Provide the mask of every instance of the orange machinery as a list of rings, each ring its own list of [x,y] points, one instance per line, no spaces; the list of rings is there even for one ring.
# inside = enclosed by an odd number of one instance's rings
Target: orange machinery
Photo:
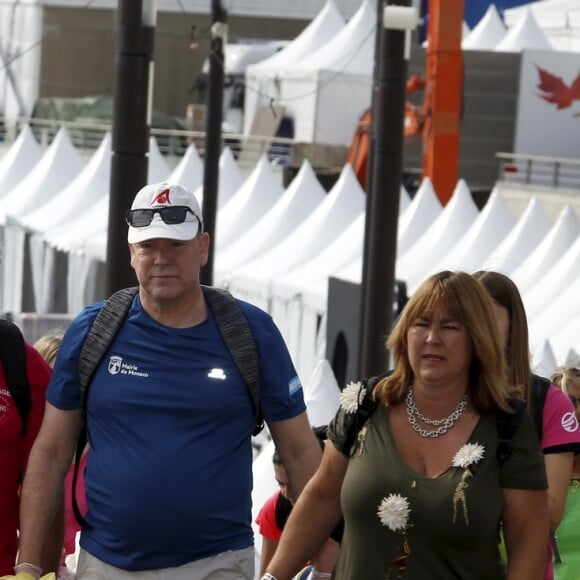
[[[407,81],[407,93],[423,89],[423,103],[420,107],[406,104],[404,130],[405,136],[422,135],[423,143],[423,177],[429,177],[442,204],[446,204],[450,198],[458,180],[459,136],[463,71],[461,41],[463,17],[463,0],[429,0],[428,41],[426,52],[426,71],[425,80],[415,75]],[[366,185],[367,160],[370,147],[371,111],[367,110],[361,118],[347,156],[362,186]]]

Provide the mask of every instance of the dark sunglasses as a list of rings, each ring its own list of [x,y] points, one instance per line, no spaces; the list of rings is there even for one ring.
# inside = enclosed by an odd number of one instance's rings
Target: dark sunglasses
[[[172,225],[180,224],[185,222],[188,213],[190,213],[197,219],[201,230],[201,223],[198,216],[187,206],[167,206],[154,208],[136,209],[127,211],[125,215],[127,224],[137,228],[149,226],[151,223],[155,214],[158,213],[165,224]]]
[[[578,404],[580,404],[580,397],[575,397],[571,395],[569,395],[569,397],[575,408]]]

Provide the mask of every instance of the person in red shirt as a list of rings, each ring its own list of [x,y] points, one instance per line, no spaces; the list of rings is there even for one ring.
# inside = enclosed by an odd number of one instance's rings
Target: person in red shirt
[[[38,352],[29,344],[25,342],[26,370],[30,391],[31,405],[24,432],[21,416],[12,398],[10,389],[5,376],[4,368],[0,364],[0,462],[2,473],[0,480],[0,575],[8,575],[13,573],[18,547],[19,514],[19,503],[20,489],[30,450],[40,428],[43,416],[45,403],[45,391],[50,378],[51,369]],[[42,566],[46,572],[57,571],[62,547],[63,522],[60,515],[55,519],[51,536],[51,545],[45,546],[43,562]]]
[[[276,481],[280,487],[263,505],[256,518],[262,540],[262,545],[260,563],[260,577],[264,573],[278,545],[285,524],[291,512],[296,496],[290,484],[289,479],[278,451],[275,449],[272,459]],[[334,548],[325,551],[325,561],[317,560],[317,570],[308,570],[312,573],[311,578],[323,578],[330,577],[330,572],[338,555],[339,547],[338,543],[332,540],[327,541]],[[314,427],[313,431],[323,450],[327,436],[327,425]]]

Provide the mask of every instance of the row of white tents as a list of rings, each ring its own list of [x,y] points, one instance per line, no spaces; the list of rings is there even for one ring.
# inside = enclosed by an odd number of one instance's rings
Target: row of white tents
[[[220,162],[220,187],[216,228],[214,281],[270,312],[284,334],[302,376],[308,377],[324,349],[325,335],[319,321],[326,315],[328,280],[331,276],[359,283],[361,279],[365,213],[365,195],[348,164],[329,194],[325,193],[307,160],[287,188],[283,188],[278,176],[264,155],[245,179],[229,150],[224,148]],[[495,269],[511,275],[522,291],[529,316],[533,351],[537,367],[552,369],[580,353],[580,337],[577,332],[580,315],[580,226],[574,210],[567,205],[553,224],[533,196],[522,216],[513,216],[506,204],[498,185],[481,211],[477,210],[466,182],[460,180],[449,203],[442,207],[429,180],[425,180],[412,200],[403,189],[400,198],[396,276],[407,284],[409,294],[429,274],[442,269]],[[0,224],[2,228],[2,311],[21,312],[26,281],[31,278],[36,312],[45,314],[57,311],[65,294],[67,311],[74,315],[101,292],[98,274],[105,259],[111,150],[110,135],[105,136],[100,147],[86,163],[72,144],[64,127],[44,153],[26,125],[0,162]],[[193,143],[172,171],[151,139],[149,182],[164,180],[183,183],[201,197],[203,165]]]
[[[295,137],[297,141],[345,145],[350,143],[358,119],[370,105],[375,43],[376,8],[372,0],[362,0],[360,8],[347,23],[336,7],[334,0],[328,0],[317,16],[286,48],[269,58],[246,68],[246,98],[244,112],[244,133],[250,133],[259,108],[270,106],[272,101],[285,108],[285,115],[294,120]],[[548,0],[530,5],[546,5],[545,12],[525,6],[517,10],[505,11],[506,19],[504,23],[493,3],[478,24],[471,31],[464,25],[463,50],[491,51],[511,53],[527,50],[580,50],[580,19],[572,9],[573,2],[568,0],[569,9],[565,12],[563,0]],[[549,11],[548,5],[558,10],[562,16],[552,28],[542,28],[539,21],[545,24],[545,16]]]

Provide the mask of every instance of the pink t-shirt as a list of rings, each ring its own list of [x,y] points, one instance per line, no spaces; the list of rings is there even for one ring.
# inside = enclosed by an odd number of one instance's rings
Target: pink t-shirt
[[[64,540],[63,563],[66,556],[75,552],[75,540],[76,534],[81,528],[74,515],[72,507],[72,485],[74,470],[74,463],[69,469],[65,479],[65,531]],[[87,507],[85,491],[84,473],[88,455],[86,451],[80,460],[76,493],[76,499],[81,515],[85,515],[87,511]]]
[[[576,417],[574,408],[570,400],[566,394],[552,384],[547,392],[542,419],[543,428],[541,446],[543,451],[549,453],[549,449],[558,446],[576,443],[580,443],[580,428]],[[554,573],[552,559],[552,547],[550,543],[548,546],[548,560],[544,576],[544,580],[554,580]]]

